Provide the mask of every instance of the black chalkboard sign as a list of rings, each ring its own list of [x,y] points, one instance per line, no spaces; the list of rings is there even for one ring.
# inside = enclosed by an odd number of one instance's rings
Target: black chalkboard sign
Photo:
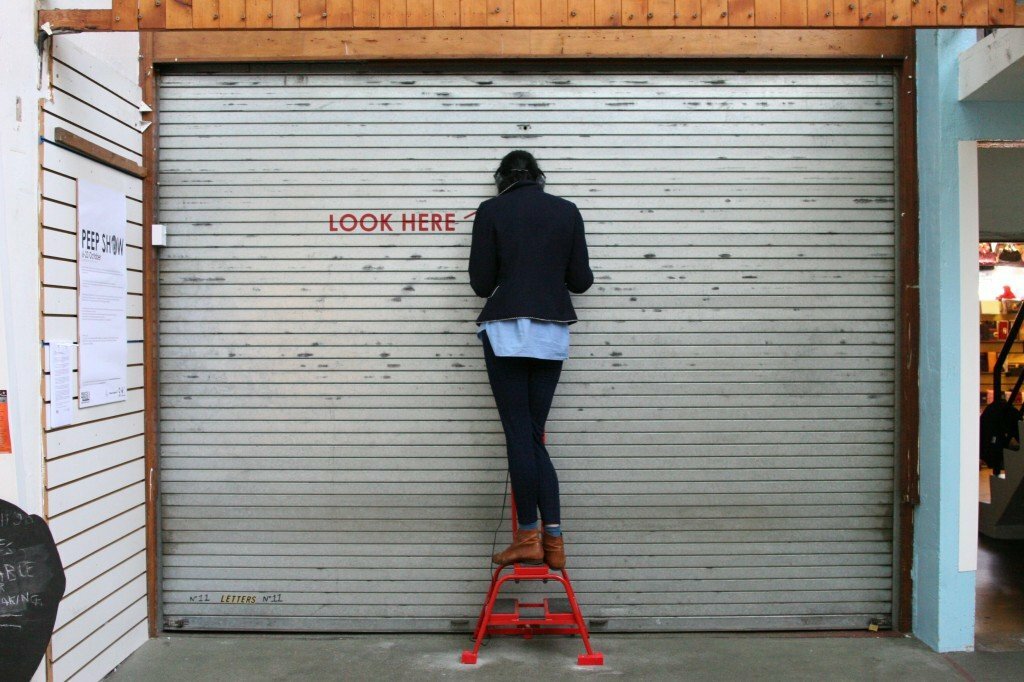
[[[66,581],[62,564],[50,530],[41,517],[28,514],[14,504],[0,499],[0,670],[5,681],[20,682],[30,680],[39,665],[52,634],[60,601],[64,594]]]

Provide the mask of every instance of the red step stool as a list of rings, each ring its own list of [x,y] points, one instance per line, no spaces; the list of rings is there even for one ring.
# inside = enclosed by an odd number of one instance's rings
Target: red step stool
[[[525,640],[537,635],[557,634],[562,635],[580,634],[587,653],[578,655],[578,665],[604,665],[603,653],[593,651],[587,628],[573,590],[569,576],[564,568],[556,573],[545,564],[535,565],[515,563],[498,567],[494,572],[489,591],[474,631],[474,648],[462,651],[462,663],[475,665],[483,638],[492,635],[521,635]],[[558,581],[564,588],[568,599],[555,599],[545,598],[540,602],[522,602],[518,599],[497,599],[501,586],[510,580],[525,580]],[[518,527],[515,502],[513,497],[511,508],[513,537]],[[524,615],[523,610],[540,610],[544,613],[532,616]],[[512,573],[500,574],[508,568],[512,569]]]

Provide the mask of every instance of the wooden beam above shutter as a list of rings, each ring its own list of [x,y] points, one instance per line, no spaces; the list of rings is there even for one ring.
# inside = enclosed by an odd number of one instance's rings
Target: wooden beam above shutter
[[[912,40],[912,32],[894,29],[856,30],[809,30],[707,29],[696,33],[643,27],[633,28],[567,29],[340,29],[332,31],[277,31],[243,32],[162,31],[154,35],[154,59],[156,63],[298,61],[380,59],[521,58],[603,58],[678,57],[701,58],[787,58],[860,59],[899,58],[906,54],[908,40]]]
[[[634,0],[601,0],[594,11],[569,13],[564,4],[556,11],[525,12],[510,2],[477,3],[481,12],[465,11],[458,0],[434,0],[433,12],[425,12],[420,2],[396,3],[391,0],[353,0],[340,3],[333,0],[257,0],[164,0],[114,0],[113,10],[40,10],[39,25],[48,22],[54,30],[87,31],[135,30],[140,27],[161,30],[275,29],[280,30],[308,29],[324,30],[353,24],[368,29],[431,28],[442,25],[449,28],[494,27],[511,28],[573,26],[581,27],[636,26],[658,26],[666,29],[695,28],[807,28],[836,25],[851,28],[905,27],[994,27],[1024,23],[1024,4],[1010,0],[957,0],[955,12],[945,4],[936,12],[934,0],[914,3],[909,0],[863,0],[848,3],[829,0],[706,0],[703,4],[639,3]]]

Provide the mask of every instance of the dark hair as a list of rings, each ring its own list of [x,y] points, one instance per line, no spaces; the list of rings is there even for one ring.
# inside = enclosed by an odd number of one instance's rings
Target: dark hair
[[[495,181],[499,192],[504,191],[517,181],[528,178],[536,181],[543,186],[546,177],[539,167],[536,160],[532,154],[523,150],[514,150],[505,155],[494,175]]]

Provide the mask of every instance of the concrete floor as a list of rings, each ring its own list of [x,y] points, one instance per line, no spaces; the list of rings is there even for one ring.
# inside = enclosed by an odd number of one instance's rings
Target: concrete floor
[[[150,640],[105,678],[110,682],[189,682],[354,681],[419,682],[440,679],[484,679],[491,682],[615,677],[632,680],[720,680],[727,681],[770,680],[827,682],[878,680],[905,682],[955,680],[994,682],[1024,681],[1024,541],[998,541],[979,537],[976,652],[938,655],[914,639],[884,634],[692,634],[594,635],[593,645],[606,656],[604,667],[579,667],[575,663],[583,648],[578,638],[540,637],[529,640],[502,636],[486,640],[475,666],[462,665],[459,652],[472,646],[470,635],[420,635],[392,634],[344,635],[175,633]]]
[[[578,667],[575,656],[584,650],[579,639],[567,637],[493,638],[481,648],[477,665],[462,665],[460,651],[472,645],[469,634],[408,635],[404,634],[345,635],[189,634],[175,633],[150,640],[105,678],[110,682],[205,682],[321,681],[326,680],[401,682],[447,679],[482,679],[492,682],[516,682],[614,677],[632,680],[730,680],[838,681],[895,680],[902,682],[961,680],[1020,682],[1024,677],[1024,652],[936,654],[913,638],[895,636],[762,634],[601,634],[594,637],[594,647],[605,655],[604,667]]]
[[[977,584],[976,652],[938,655],[915,639],[884,634],[689,634],[595,635],[593,645],[606,656],[604,667],[577,667],[576,656],[584,650],[578,638],[540,637],[529,640],[501,636],[485,640],[476,665],[462,665],[459,652],[473,645],[469,634],[430,635],[384,634],[346,635],[175,633],[150,640],[107,676],[108,682],[219,682],[324,681],[328,680],[401,682],[405,680],[484,679],[490,682],[611,677],[642,680],[717,680],[852,681],[879,680],[904,682],[954,680],[990,682],[1024,681],[1024,541],[998,541],[980,536]],[[983,471],[980,494],[984,500],[988,491]]]
[[[975,649],[980,652],[1024,651],[1024,540],[998,540],[979,534],[978,559],[976,578],[976,602]],[[979,499],[983,502],[989,502],[991,469],[982,466],[979,475]]]
[[[1024,540],[1000,540],[979,536],[978,570],[976,576],[976,627],[975,636],[976,650],[993,652],[1008,651],[1024,651]]]

